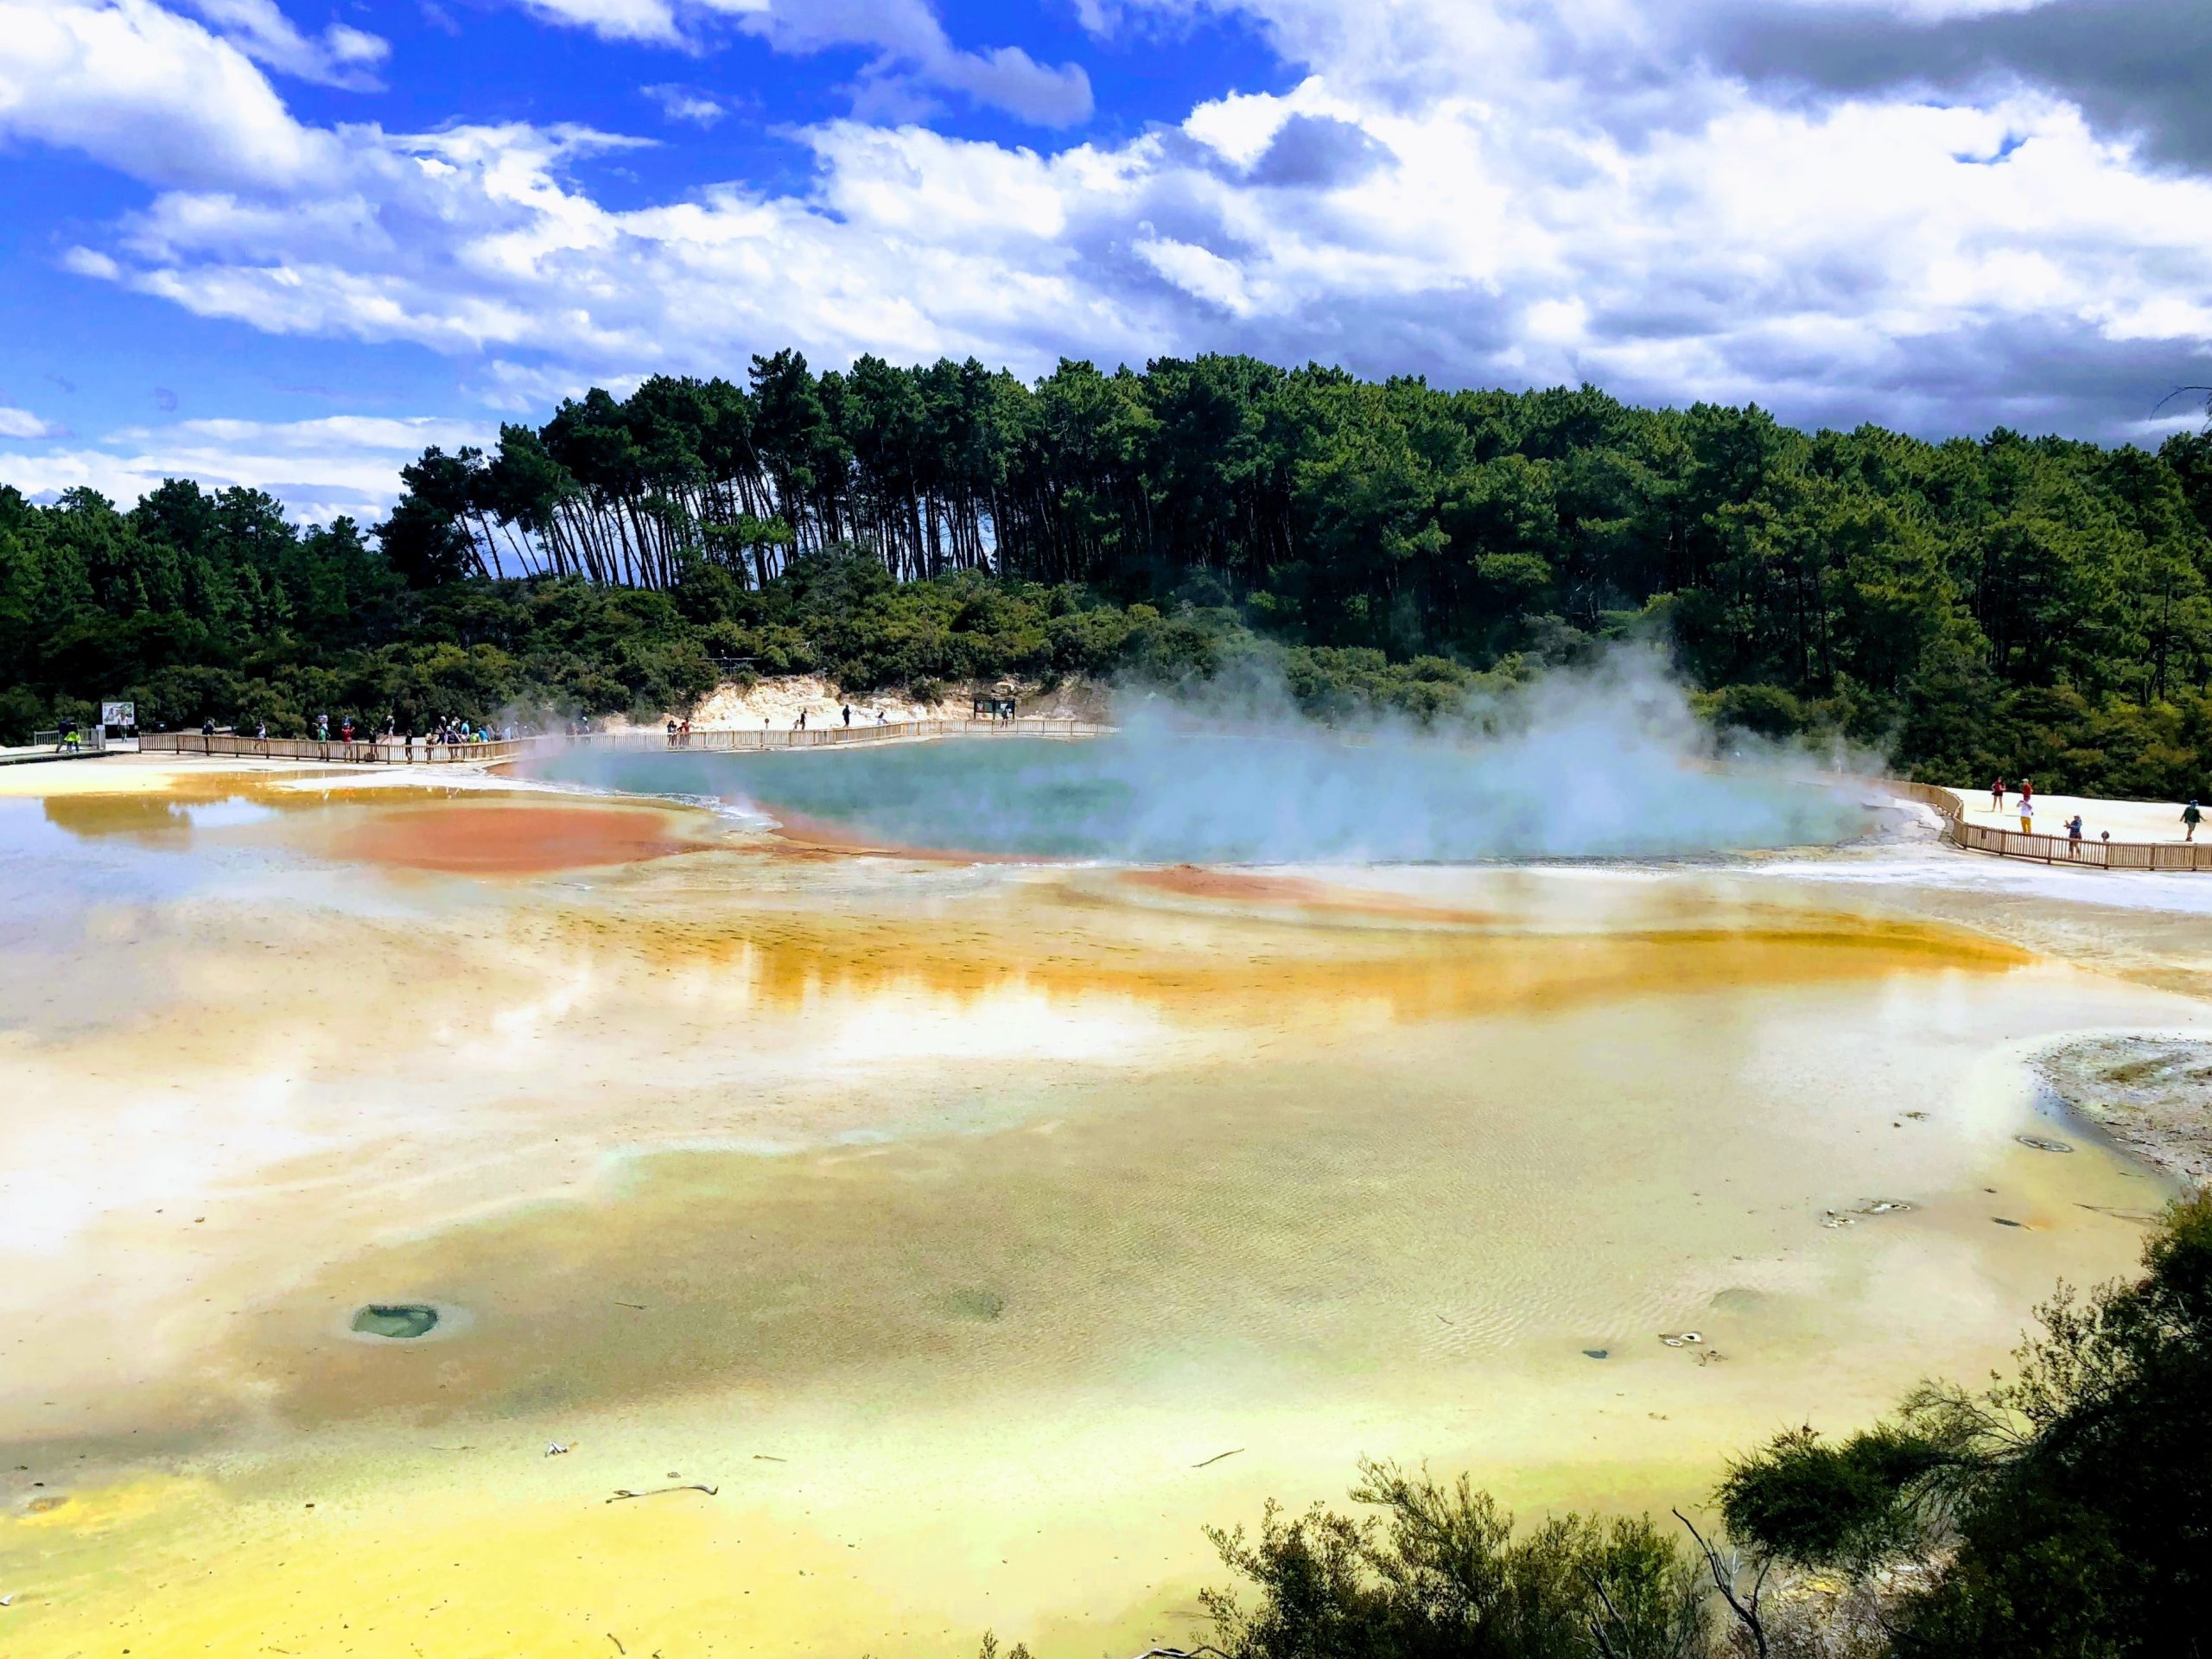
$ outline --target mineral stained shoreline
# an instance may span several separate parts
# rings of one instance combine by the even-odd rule
[[[2078,1039],[2048,1051],[2034,1062],[2035,1070],[2071,1109],[2099,1126],[2136,1156],[2199,1190],[2212,1185],[2212,1040],[2112,1034]]]

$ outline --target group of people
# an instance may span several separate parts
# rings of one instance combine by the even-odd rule
[[[517,729],[511,725],[496,729],[480,723],[472,723],[463,719],[438,722],[426,737],[426,743],[432,745],[458,745],[513,740]]]
[[[671,747],[689,747],[692,728],[690,720],[670,717],[665,723],[666,741]],[[810,731],[809,710],[802,708],[792,720],[791,729],[796,732]],[[839,715],[842,728],[849,730],[854,723],[854,710],[849,703],[840,706]],[[878,709],[874,722],[879,728],[890,725],[887,710]],[[762,722],[763,732],[772,729],[772,717],[764,717]]]
[[[2035,813],[2034,786],[2031,780],[2023,779],[2018,787],[2017,811],[2022,833],[2032,833]],[[1993,812],[2003,814],[2008,787],[2005,779],[2000,775],[1993,780],[1991,791]],[[2078,813],[2065,824],[2071,837],[2079,840],[2081,817]]]
[[[404,734],[398,732],[396,715],[388,715],[379,733],[349,715],[340,718],[334,726],[327,712],[316,715],[310,736],[317,742],[404,744],[410,755],[418,740],[412,731]],[[498,728],[457,715],[435,720],[420,740],[426,747],[470,745],[515,740],[520,733],[512,722]],[[267,741],[270,736],[266,719],[257,719],[251,728],[255,741]],[[212,737],[219,734],[219,728],[212,715],[202,721],[201,734]],[[570,721],[572,733],[588,729],[580,722]]]
[[[2032,780],[2023,779],[2018,788],[2016,810],[2022,834],[2034,834],[2035,803]],[[2203,817],[2199,802],[2192,798],[2184,807],[2179,817],[2184,830],[2184,841],[2191,843]],[[2001,775],[1993,780],[1991,791],[1991,811],[2003,814],[2008,785]],[[2081,842],[2084,835],[2083,817],[2077,811],[2062,823],[2070,844]],[[2109,830],[2101,831],[2101,839],[2108,842],[2111,837]]]

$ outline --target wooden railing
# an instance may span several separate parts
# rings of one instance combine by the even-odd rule
[[[1115,728],[1105,725],[1071,719],[1020,717],[1007,721],[963,718],[920,720],[879,724],[873,722],[792,728],[696,730],[671,734],[649,729],[585,734],[541,741],[582,749],[747,751],[801,748],[956,737],[1027,737],[1067,741],[1102,735]]]
[[[31,747],[52,750],[55,753],[80,753],[87,755],[103,753],[106,747],[105,730],[102,726],[93,725],[81,728],[70,735],[74,741],[65,741],[65,734],[60,729],[33,731]]]
[[[142,734],[139,740],[140,753],[169,753],[219,757],[302,760],[336,764],[486,764],[512,760],[529,752],[535,743],[554,740],[524,739],[441,744],[391,738],[356,740],[270,739],[187,732]]]
[[[541,735],[471,743],[436,744],[392,738],[354,741],[251,738],[224,734],[168,733],[142,734],[141,753],[173,753],[213,757],[298,760],[334,764],[499,764],[566,747],[630,752],[683,750],[747,751],[806,748],[955,737],[1025,737],[1067,741],[1103,734],[1112,728],[1077,720],[1027,717],[1005,721],[956,718],[791,728],[697,730],[671,734],[651,729]]]
[[[1966,819],[1964,800],[1955,790],[1916,782],[1891,780],[1888,786],[1899,795],[1931,807],[1944,819],[1943,837],[1964,849],[2049,863],[2103,869],[2131,869],[2164,872],[2212,871],[2212,843],[2116,842],[2013,831],[1972,823]]]

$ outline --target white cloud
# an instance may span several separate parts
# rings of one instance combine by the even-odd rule
[[[527,9],[548,21],[586,28],[605,39],[677,44],[683,42],[673,6],[665,0],[523,0]]]
[[[333,134],[300,125],[244,52],[197,24],[146,0],[0,0],[0,134],[76,149],[131,176],[156,185],[226,188],[245,183],[295,186],[313,182],[339,161],[342,145]]]
[[[1239,316],[1249,315],[1255,308],[1243,273],[1237,265],[1202,247],[1167,238],[1141,238],[1133,246],[1137,255],[1175,286],[1192,296]]]
[[[233,157],[203,179],[120,161],[163,187],[145,209],[64,257],[67,269],[274,333],[421,344],[464,360],[489,405],[514,410],[589,379],[626,380],[658,370],[738,373],[748,353],[791,342],[819,359],[972,354],[1034,373],[1065,353],[1109,360],[1223,348],[1479,385],[1592,380],[1650,401],[1757,398],[1791,417],[1956,430],[2004,423],[2122,434],[2176,381],[2200,379],[2212,317],[2212,186],[2099,137],[2070,103],[2014,85],[1951,108],[1877,95],[1774,103],[1739,79],[1675,64],[1628,0],[1397,0],[1353,17],[1330,0],[1252,0],[1249,8],[1287,54],[1324,67],[1286,94],[1225,96],[1128,141],[1039,151],[848,119],[805,130],[817,169],[804,194],[771,194],[736,182],[625,209],[595,198],[575,162],[627,140],[569,127],[459,125],[426,137],[296,124],[237,49],[143,1],[62,8],[129,72],[157,40],[243,79],[232,110],[191,103],[211,152]],[[44,103],[0,102],[0,125],[110,156],[124,133],[185,130],[168,80],[85,71]],[[859,8],[825,0],[804,24],[758,8],[737,19],[797,51],[850,35]],[[914,57],[944,37],[926,9],[894,3],[871,10],[879,49]]]
[[[680,85],[663,84],[643,86],[639,92],[655,102],[667,118],[707,128],[715,124],[728,112],[724,105],[712,96]]]
[[[48,438],[60,435],[62,429],[20,408],[0,404],[0,438],[30,440]]]
[[[472,423],[340,415],[286,423],[219,419],[186,421],[159,428],[126,428],[91,446],[67,450],[0,453],[0,476],[35,499],[49,499],[68,489],[86,486],[126,506],[169,477],[192,478],[212,490],[237,485],[264,490],[282,499],[301,520],[327,523],[344,513],[366,524],[385,513],[398,491],[397,469],[432,443],[452,448],[487,439],[485,426]]]
[[[998,47],[968,52],[954,46],[928,0],[519,0],[528,10],[550,21],[589,29],[605,38],[705,49],[718,25],[760,38],[780,54],[809,54],[849,46],[874,52],[855,89],[864,107],[918,116],[927,111],[931,94],[950,92],[1041,126],[1063,127],[1088,119],[1093,106],[1089,77],[1079,65],[1042,66],[1019,47]]]
[[[380,38],[342,23],[332,22],[319,37],[306,36],[283,14],[273,0],[188,0],[194,10],[247,55],[285,75],[352,90],[374,90],[378,84],[373,71],[389,54],[389,45]]]

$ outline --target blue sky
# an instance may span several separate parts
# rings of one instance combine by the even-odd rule
[[[1063,354],[1113,361],[1222,348],[1476,385],[1592,381],[1638,401],[1757,400],[1808,425],[1876,420],[1933,435],[2009,426],[2150,442],[2192,416],[2151,407],[2176,384],[2212,379],[2211,9],[2124,0],[0,0],[0,480],[43,496],[80,482],[126,499],[167,472],[275,489],[307,518],[380,510],[399,462],[428,442],[463,442],[596,382],[620,389],[654,371],[741,373],[747,353],[797,344],[818,363],[970,354],[1037,374]]]

